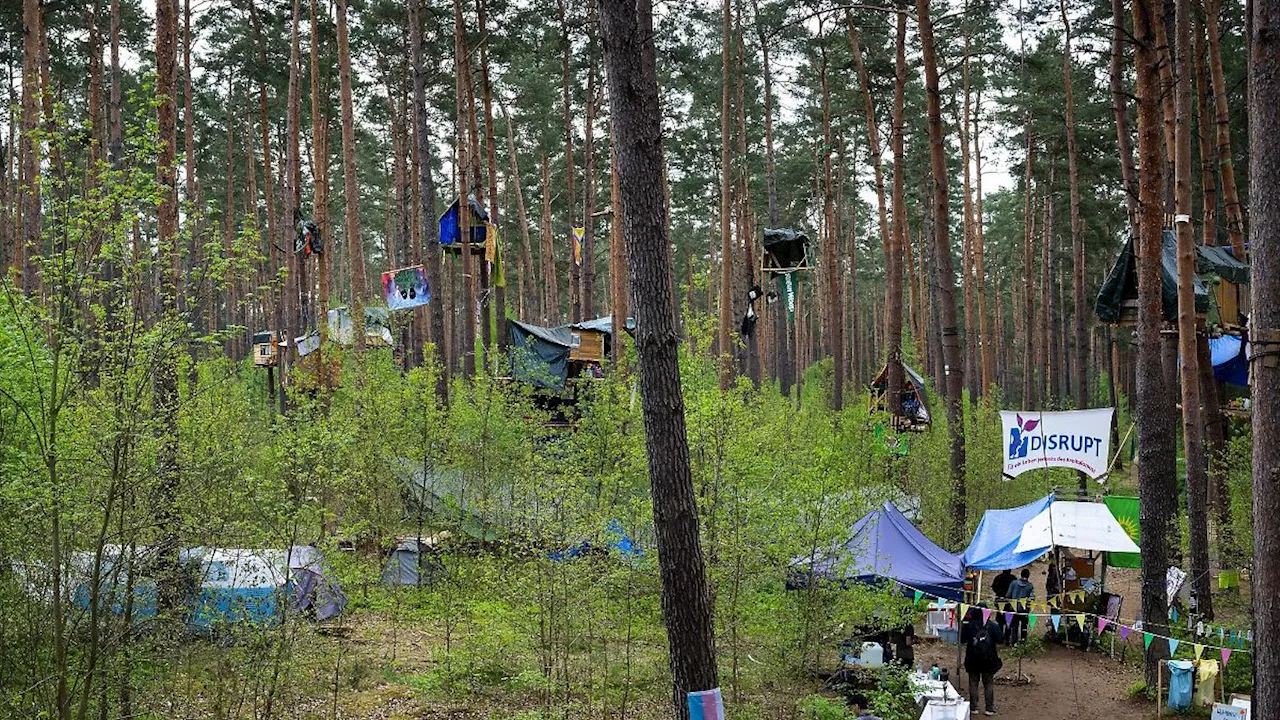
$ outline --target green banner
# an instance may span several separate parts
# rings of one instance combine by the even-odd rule
[[[775,275],[776,280],[779,288],[779,294],[786,307],[789,321],[794,322],[796,298],[799,290],[799,280],[796,273],[791,272],[789,273],[782,273]]]
[[[1139,499],[1135,497],[1119,496],[1108,496],[1103,499],[1106,505],[1129,536],[1134,542],[1140,545],[1139,514]],[[1106,564],[1112,567],[1133,568],[1140,568],[1140,553],[1106,553]]]

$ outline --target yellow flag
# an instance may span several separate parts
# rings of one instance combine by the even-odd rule
[[[1193,646],[1195,659],[1199,660],[1205,648],[1204,644],[1194,644]]]
[[[1086,629],[1086,616],[1083,614],[1075,614],[1074,617],[1079,628],[1082,630]]]
[[[960,603],[958,606],[959,614],[959,620],[963,621],[967,614],[970,606],[964,603]]]

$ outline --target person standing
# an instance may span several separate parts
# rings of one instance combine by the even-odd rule
[[[966,648],[964,668],[968,676],[970,704],[976,709],[979,683],[983,685],[985,716],[995,716],[994,687],[994,677],[1003,665],[998,653],[998,644],[1004,640],[999,625],[993,620],[988,619],[984,624],[982,617],[983,609],[973,608],[966,617],[961,632],[961,640]]]
[[[994,597],[997,601],[1011,597],[1008,591],[1015,580],[1015,576],[1010,569],[1005,569],[995,578],[992,584],[992,588]]]
[[[1019,578],[1012,583],[1009,590],[1009,596],[1017,605],[1012,625],[1009,634],[1008,642],[1011,646],[1024,639],[1027,634],[1027,612],[1029,612],[1029,601],[1034,598],[1034,585],[1029,581],[1030,573],[1029,569],[1023,568]]]

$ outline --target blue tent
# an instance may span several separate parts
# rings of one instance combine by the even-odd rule
[[[846,541],[811,556],[801,556],[793,559],[790,566],[797,580],[804,582],[815,577],[838,581],[871,582],[888,579],[935,596],[959,599],[964,581],[964,566],[960,556],[946,551],[931,541],[906,518],[892,502],[886,502],[881,508],[867,514],[851,527]]]
[[[644,557],[644,550],[629,536],[619,520],[613,519],[608,522],[605,531],[604,550],[615,552],[628,559]],[[591,540],[584,540],[563,550],[548,553],[548,558],[554,561],[568,560],[586,555],[598,546],[592,544]]]
[[[985,512],[973,539],[962,555],[966,567],[978,570],[1000,570],[1021,567],[1031,563],[1044,553],[1044,549],[1020,552],[1015,552],[1025,524],[1045,510],[1052,501],[1052,496],[1047,496],[1022,506],[1008,509],[989,510]]]

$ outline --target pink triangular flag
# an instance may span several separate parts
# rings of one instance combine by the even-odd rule
[[[1225,667],[1232,653],[1231,649],[1223,647],[1225,648],[1221,648],[1221,653],[1223,666]]]
[[[1004,614],[1006,626],[1011,626],[1013,621],[1013,612],[1005,612]]]
[[[1099,633],[1103,632],[1109,621],[1104,617],[1098,617],[1098,631]]]
[[[1122,625],[1120,627],[1120,638],[1122,643],[1126,641],[1132,629],[1131,627]]]
[[[992,614],[992,609],[982,609],[982,618],[984,625],[989,621]]]

